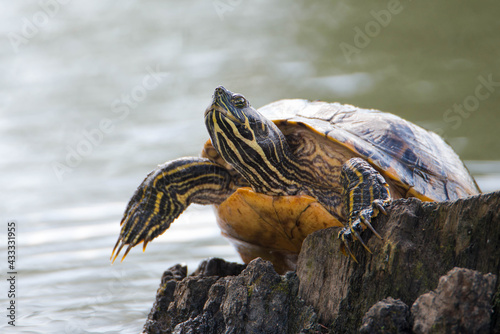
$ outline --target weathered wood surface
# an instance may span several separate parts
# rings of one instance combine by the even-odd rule
[[[144,328],[145,333],[273,333],[278,334],[317,333],[320,327],[317,322],[317,317],[313,309],[298,298],[298,281],[294,271],[282,276],[278,275],[270,262],[259,259],[254,260],[247,266],[226,262],[220,259],[211,259],[203,262],[192,276],[186,277],[186,268],[179,265],[173,267],[165,272],[153,307]]]
[[[271,333],[315,333],[319,332],[354,333],[360,329],[364,315],[363,333],[371,333],[376,326],[387,326],[387,314],[399,309],[399,317],[394,323],[400,333],[425,332],[424,328],[435,328],[434,333],[446,333],[457,324],[446,320],[454,317],[441,317],[434,296],[439,296],[443,312],[453,312],[453,303],[481,303],[457,307],[457,318],[463,318],[458,312],[472,313],[466,310],[476,310],[480,306],[481,321],[475,324],[472,316],[466,328],[481,328],[481,332],[500,333],[500,291],[499,287],[500,263],[500,191],[459,200],[454,202],[424,203],[415,198],[393,201],[388,208],[388,215],[376,218],[372,223],[385,240],[380,240],[367,231],[362,235],[373,253],[367,253],[358,242],[352,249],[358,260],[358,264],[339,252],[338,229],[332,228],[315,232],[305,239],[298,262],[297,274],[277,275],[270,264],[262,260],[253,261],[242,271],[244,267],[215,260],[206,262],[193,276],[186,277],[186,268],[175,268],[167,272],[158,291],[157,298],[145,327],[147,333],[244,333],[248,332]],[[438,286],[439,279],[455,267],[474,269],[476,273],[456,268],[440,282],[454,282],[451,289],[442,284]],[[433,310],[437,325],[427,321],[426,310]],[[450,303],[443,299],[446,294],[450,295]],[[420,319],[418,323],[411,320],[416,317]],[[488,319],[493,304],[492,318]]]
[[[362,234],[373,253],[365,252],[361,245],[357,244],[353,248],[359,263],[350,260],[338,251],[337,230],[332,228],[323,230],[308,236],[304,242],[298,262],[297,272],[300,282],[299,294],[308,304],[313,305],[322,323],[336,332],[354,332],[361,324],[362,317],[372,305],[387,297],[400,299],[409,306],[421,295],[436,288],[440,277],[455,267],[474,269],[482,273],[491,273],[499,277],[500,271],[500,191],[458,200],[453,202],[424,203],[415,198],[393,201],[388,209],[388,215],[375,219],[375,227],[384,240],[378,239],[369,232]],[[500,295],[497,282],[496,289],[497,293],[495,311],[493,318],[495,330],[499,332]]]

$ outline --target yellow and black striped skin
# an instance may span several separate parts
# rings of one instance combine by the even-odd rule
[[[284,136],[271,121],[264,118],[254,110],[242,96],[235,96],[221,87],[217,87],[212,105],[205,114],[205,122],[214,146],[224,160],[237,170],[251,185],[256,192],[275,195],[296,194],[301,186],[295,179],[288,176],[295,172],[297,167],[289,157],[289,151]]]
[[[114,248],[111,256],[114,261],[124,246],[129,245],[122,258],[123,260],[132,247],[142,242],[144,250],[149,242],[164,232],[170,225],[191,203],[204,204],[220,204],[234,192],[235,188],[230,174],[225,168],[207,159],[206,158],[183,158],[168,162],[159,166],[148,175],[138,188],[130,200],[121,223],[122,229],[118,240]]]
[[[316,198],[326,206],[339,219],[341,215],[337,210],[342,199],[318,181],[317,177],[311,169],[297,161],[291,152],[285,137],[278,127],[271,121],[264,117],[254,109],[250,105],[241,95],[232,93],[219,86],[215,91],[213,102],[205,114],[205,122],[213,145],[222,158],[247,180],[255,192],[270,195],[309,195]]]

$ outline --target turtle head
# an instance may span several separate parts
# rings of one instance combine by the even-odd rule
[[[286,165],[285,161],[290,155],[288,145],[284,136],[276,125],[253,108],[245,97],[240,94],[233,93],[219,85],[215,90],[212,103],[205,112],[205,123],[213,145],[226,162],[233,166],[253,187],[256,191],[277,194],[282,194],[290,181],[284,174],[281,166]],[[293,192],[287,189],[287,193]]]

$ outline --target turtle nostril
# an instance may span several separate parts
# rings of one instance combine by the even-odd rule
[[[223,86],[219,86],[215,89],[214,96],[219,96],[224,95],[228,93],[227,88],[226,90]]]

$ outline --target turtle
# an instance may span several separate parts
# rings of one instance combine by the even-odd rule
[[[282,273],[295,269],[302,242],[311,232],[330,227],[339,227],[340,250],[357,261],[351,246],[357,241],[370,251],[360,235],[367,229],[382,239],[373,226],[373,219],[380,213],[386,214],[386,207],[392,199],[415,197],[423,201],[447,201],[480,193],[478,186],[456,153],[441,137],[393,114],[371,109],[358,108],[351,105],[299,99],[280,100],[255,110],[244,96],[219,86],[215,89],[212,102],[204,113],[205,122],[210,138],[205,144],[200,157],[185,157],[161,164],[144,179],[128,203],[121,224],[121,231],[110,260],[115,261],[123,247],[127,245],[122,261],[132,248],[143,241],[143,252],[148,243],[166,231],[174,220],[192,203],[214,205],[218,224],[224,236],[233,244],[246,264],[258,256],[272,262],[277,272]]]

